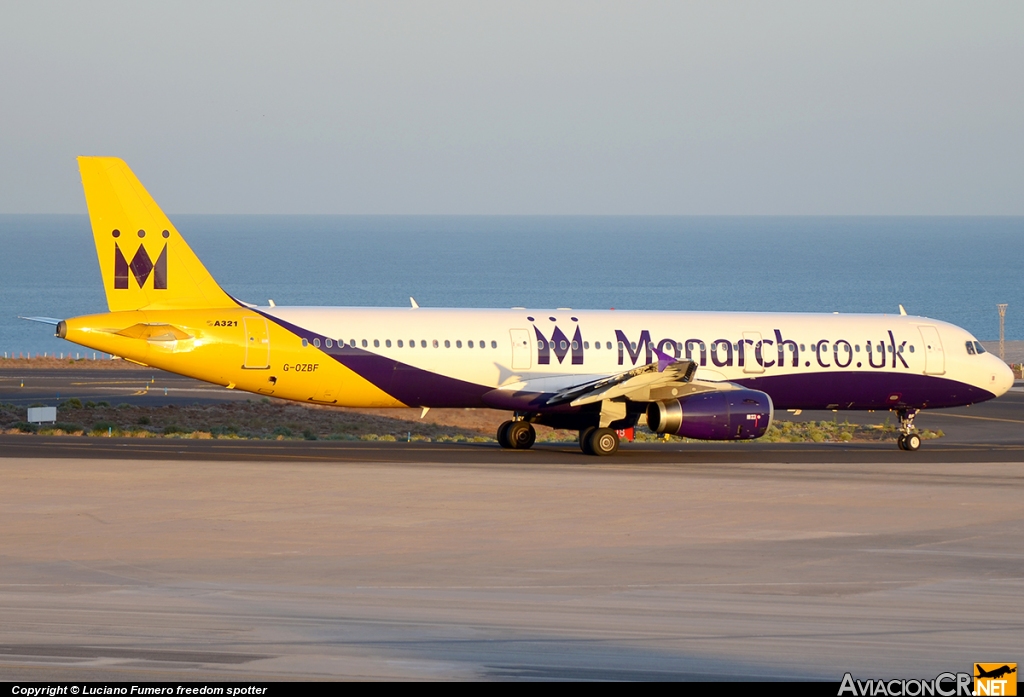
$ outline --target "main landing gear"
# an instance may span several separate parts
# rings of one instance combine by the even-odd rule
[[[581,430],[579,436],[579,442],[581,450],[584,454],[601,456],[614,454],[618,450],[619,444],[619,440],[617,432],[613,429],[605,428],[588,427]]]
[[[536,438],[536,432],[532,424],[525,421],[505,421],[499,427],[497,433],[497,439],[502,448],[511,449],[529,449],[534,445]]]
[[[918,412],[915,408],[910,410],[898,410],[897,415],[900,420],[900,434],[897,440],[899,448],[906,451],[915,451],[919,449],[921,445],[921,436],[915,431],[914,419]]]

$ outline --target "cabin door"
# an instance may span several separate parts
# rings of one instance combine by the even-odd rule
[[[940,338],[936,328],[933,326],[918,326],[923,340],[925,353],[925,374],[941,375],[945,372],[944,363],[944,354]]]
[[[525,329],[511,329],[510,334],[512,345],[512,370],[529,370],[532,365],[532,350],[530,344],[529,331]]]
[[[267,320],[262,317],[248,317],[243,319],[246,340],[245,359],[243,369],[269,369],[269,358],[270,354],[269,335]]]

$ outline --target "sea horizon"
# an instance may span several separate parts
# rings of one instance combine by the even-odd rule
[[[225,290],[244,301],[265,304],[272,297],[278,305],[406,306],[411,295],[423,307],[570,307],[581,309],[897,313],[901,303],[908,313],[958,324],[985,341],[998,340],[997,303],[1007,303],[1006,340],[1024,340],[1024,292],[1018,279],[1024,266],[1024,216],[690,215],[268,214],[170,214],[170,219]],[[87,214],[0,214],[0,352],[75,352],[76,346],[53,337],[49,327],[16,319],[17,315],[66,317],[107,311]]]

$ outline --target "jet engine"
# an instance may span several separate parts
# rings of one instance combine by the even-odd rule
[[[734,440],[759,438],[766,432],[773,418],[774,410],[772,401],[768,394],[758,391],[746,389],[736,389],[701,393],[679,399],[650,403],[647,412],[648,428],[657,433],[667,433],[700,440]]]

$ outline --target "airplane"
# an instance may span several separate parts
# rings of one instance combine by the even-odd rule
[[[409,308],[260,306],[237,300],[220,287],[124,161],[107,157],[79,157],[79,166],[109,312],[65,319],[29,318],[55,325],[58,337],[123,359],[238,390],[311,404],[367,407],[489,408],[512,413],[496,432],[503,448],[528,449],[535,443],[535,424],[578,431],[581,451],[594,455],[612,455],[619,447],[618,431],[645,422],[653,432],[704,440],[743,440],[764,436],[777,410],[891,410],[899,416],[899,448],[915,452],[922,443],[913,421],[920,409],[962,406],[997,398],[1013,385],[1013,372],[966,331],[949,323],[915,316],[854,314],[422,308],[412,299]]]
[[[977,673],[974,677],[979,678],[989,678],[998,679],[1006,675],[1011,674],[1016,672],[1016,667],[1011,668],[1010,666],[1005,664],[998,668],[988,671],[981,668],[979,664],[975,665]]]

